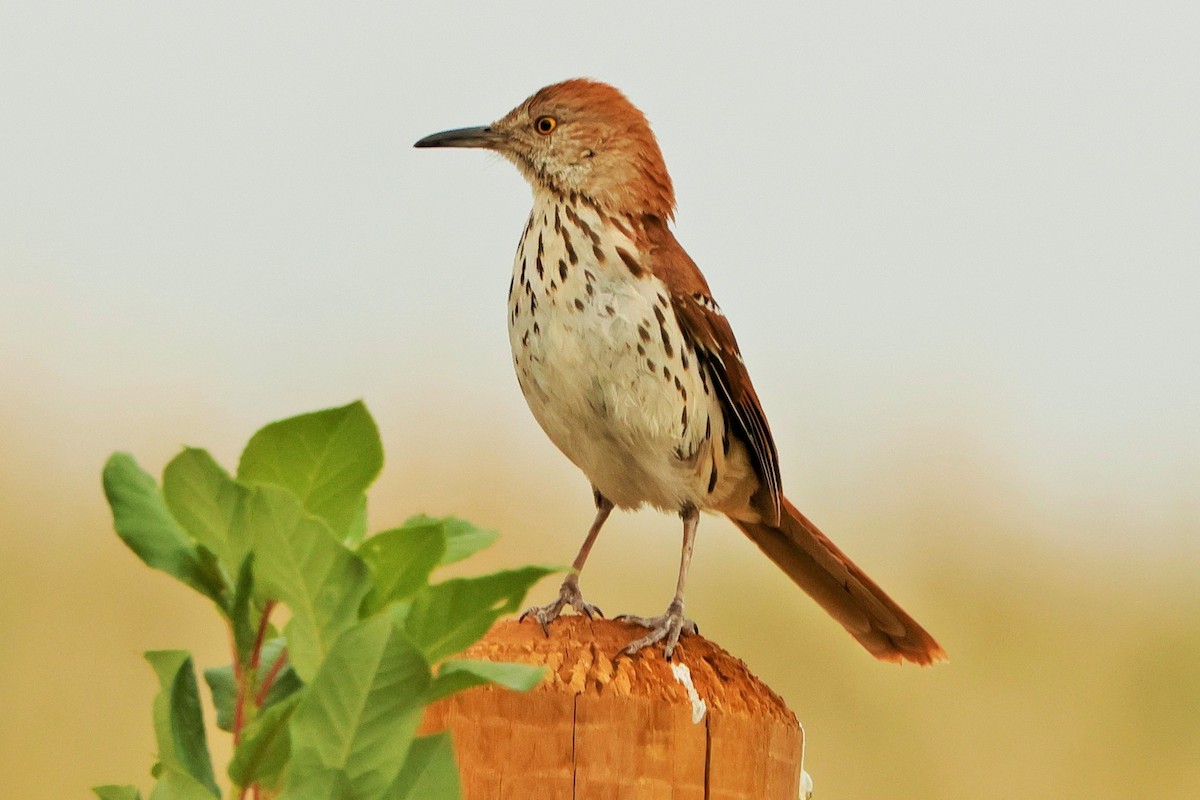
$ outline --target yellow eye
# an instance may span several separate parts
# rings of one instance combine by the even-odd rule
[[[537,132],[543,135],[547,135],[553,132],[557,126],[557,120],[551,116],[539,116],[534,123],[534,127]]]

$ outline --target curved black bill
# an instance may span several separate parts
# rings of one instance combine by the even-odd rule
[[[441,147],[481,148],[492,148],[500,141],[500,137],[488,126],[479,126],[443,131],[429,135],[416,142],[413,146],[418,148]]]

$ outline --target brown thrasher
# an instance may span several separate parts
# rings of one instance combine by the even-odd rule
[[[675,207],[674,189],[656,140],[644,115],[613,86],[577,78],[543,88],[492,125],[446,131],[422,138],[415,147],[462,147],[490,149],[513,162],[533,187],[533,207],[518,246],[508,295],[510,340],[518,381],[531,410],[548,437],[590,479],[598,512],[555,602],[526,611],[546,627],[567,605],[588,616],[600,611],[583,600],[577,579],[595,539],[614,506],[631,509],[647,504],[682,516],[683,547],[676,592],[664,615],[654,618],[620,617],[649,630],[626,649],[631,652],[661,641],[669,659],[680,636],[697,630],[684,616],[684,589],[700,510],[725,513],[760,549],[879,659],[927,664],[946,658],[941,646],[783,496],[776,447],[730,327],[699,270],[669,230]]]

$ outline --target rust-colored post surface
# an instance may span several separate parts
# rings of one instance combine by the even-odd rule
[[[745,664],[700,635],[682,638],[671,663],[662,658],[661,649],[649,648],[633,657],[616,656],[623,647],[644,632],[623,623],[570,616],[553,623],[548,639],[536,623],[502,622],[461,657],[546,665],[549,673],[540,686],[525,694],[488,686],[474,689],[430,706],[422,730],[451,729],[466,800],[747,800],[794,800],[799,796],[804,732],[784,701],[750,672]]]

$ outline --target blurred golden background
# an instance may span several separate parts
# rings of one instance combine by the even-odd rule
[[[421,134],[492,120],[544,83],[584,74],[620,85],[654,122],[681,198],[678,232],[733,322],[779,444],[787,494],[940,639],[952,661],[928,671],[877,664],[721,519],[704,519],[688,589],[689,615],[786,698],[808,730],[807,764],[821,798],[1193,797],[1200,780],[1200,158],[1195,6],[1180,3],[800,6],[779,3],[586,10],[526,3],[392,8],[17,4],[0,7],[0,780],[7,798],[82,797],[93,783],[149,781],[153,679],[141,650],[190,647],[202,667],[225,662],[228,642],[204,600],[141,565],[115,538],[99,486],[100,465],[113,449],[129,450],[155,474],[183,443],[207,447],[230,468],[248,435],[268,420],[364,397],[381,427],[388,463],[370,498],[373,531],[418,512],[462,515],[503,535],[470,569],[571,561],[592,514],[587,484],[535,427],[510,372],[502,299],[528,193],[514,170],[478,154],[411,151]],[[582,578],[589,599],[610,612],[659,613],[673,586],[679,531],[674,519],[648,511],[611,520]]]

